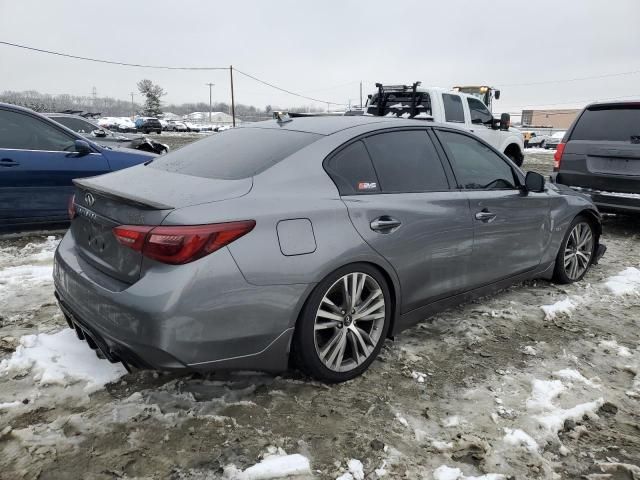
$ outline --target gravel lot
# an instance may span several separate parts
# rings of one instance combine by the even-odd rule
[[[553,479],[640,479],[640,272],[629,267],[640,268],[640,222],[627,217],[606,217],[603,238],[609,249],[603,260],[578,284],[563,287],[539,280],[515,286],[493,296],[442,313],[386,343],[380,357],[365,375],[347,383],[329,386],[309,381],[294,371],[278,377],[249,373],[204,376],[138,372],[131,374],[96,358],[83,344],[73,339],[53,299],[51,277],[52,254],[60,232],[0,239],[0,478],[58,479],[167,478],[179,479],[272,478],[248,468],[265,459],[290,465],[302,455],[309,460],[311,471],[301,467],[298,478],[343,479],[381,478],[470,479],[530,478]],[[551,152],[528,151],[524,168],[549,174],[552,163]],[[189,135],[161,135],[163,141]]]

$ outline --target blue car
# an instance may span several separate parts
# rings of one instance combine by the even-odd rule
[[[69,129],[49,119],[26,108],[0,103],[0,231],[64,225],[69,220],[67,211],[69,200],[73,192],[72,179],[94,176],[122,169],[149,161],[158,156],[151,153],[124,148],[111,149],[97,145]]]

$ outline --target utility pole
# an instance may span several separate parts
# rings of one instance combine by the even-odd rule
[[[206,83],[208,84],[204,84],[209,86],[210,94],[210,101],[209,122],[210,124],[212,121],[212,87],[216,84],[212,83]]]
[[[233,127],[237,126],[236,125],[235,110],[234,89],[233,76],[233,68],[231,64],[229,68],[230,69],[230,73],[231,95],[231,110],[233,123]]]
[[[135,115],[134,97],[134,92],[130,92],[131,97],[132,115],[132,120],[134,119]]]
[[[360,108],[363,108],[363,103],[362,86],[362,81],[360,81]]]
[[[93,86],[92,91],[93,102],[93,106],[94,110],[96,110],[97,104],[97,90],[95,86]]]

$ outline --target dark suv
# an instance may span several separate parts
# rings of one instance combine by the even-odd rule
[[[162,134],[162,126],[160,122],[157,118],[147,117],[143,117],[136,119],[135,124],[138,131],[147,134],[154,132],[158,134]]]
[[[640,102],[626,102],[598,103],[589,105],[581,112],[565,135],[554,156],[554,173],[551,180],[589,195],[602,212],[640,213]]]

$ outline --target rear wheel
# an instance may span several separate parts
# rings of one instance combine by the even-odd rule
[[[294,337],[293,349],[298,365],[303,371],[320,380],[328,382],[342,382],[353,378],[365,371],[377,356],[385,340],[390,321],[391,309],[389,288],[383,276],[372,266],[365,264],[355,264],[338,270],[323,280],[315,289],[308,300],[301,314]]]
[[[591,264],[594,256],[596,244],[596,240],[594,228],[591,222],[585,216],[578,216],[572,222],[564,238],[557,256],[554,274],[554,278],[557,282],[566,284],[578,281],[583,278]]]

